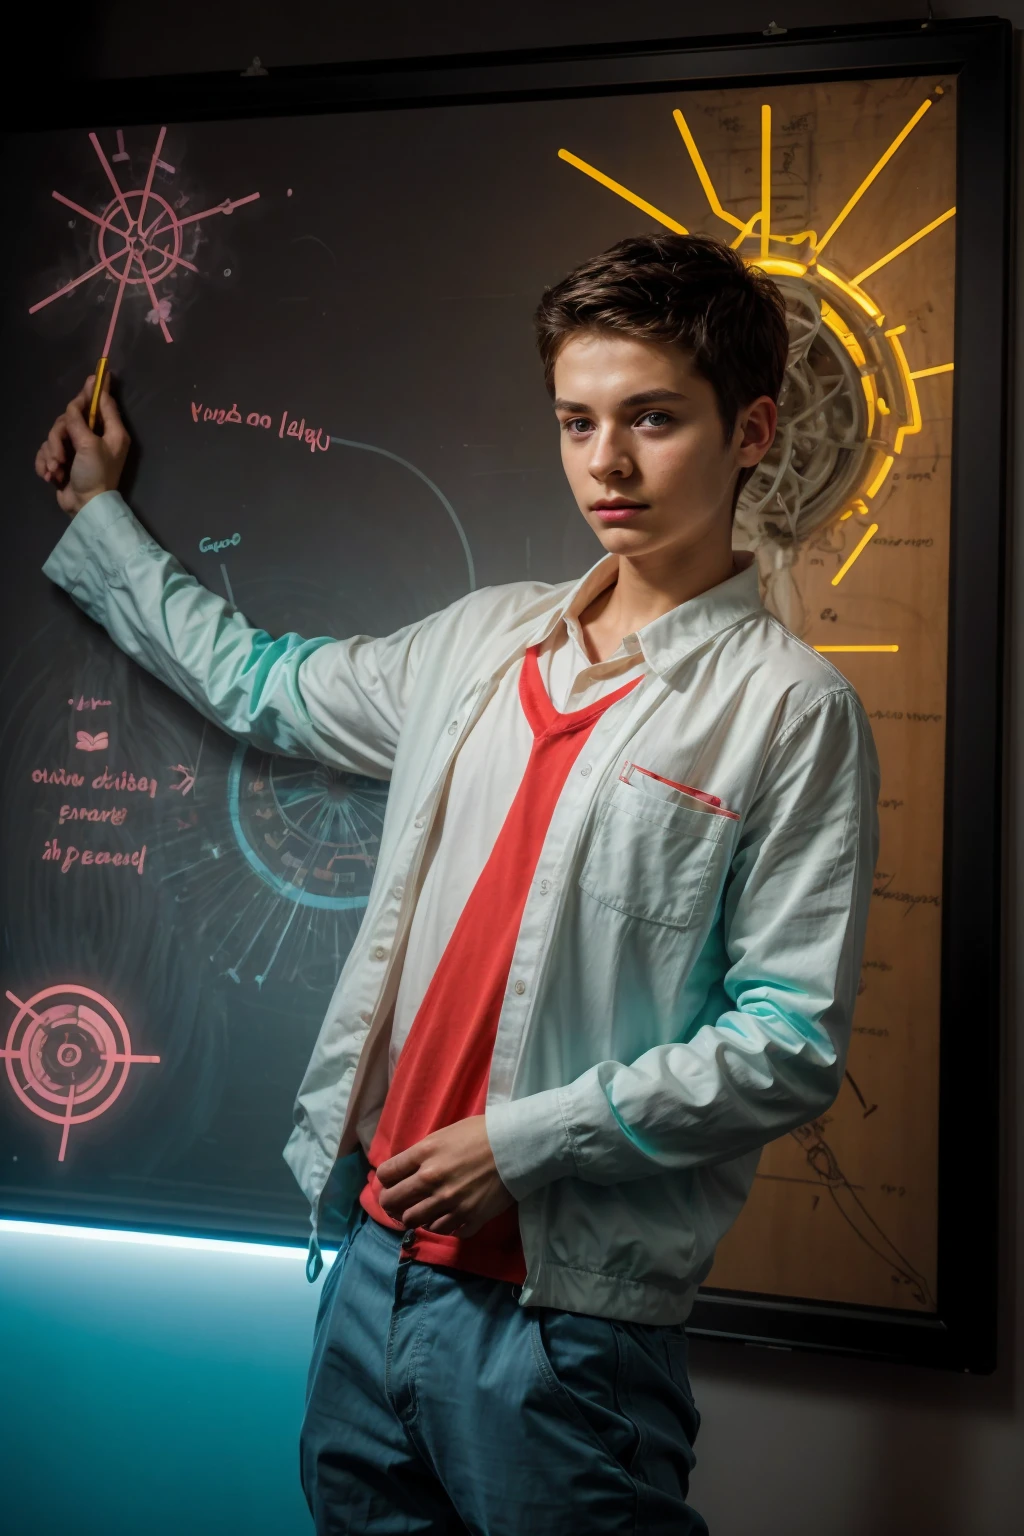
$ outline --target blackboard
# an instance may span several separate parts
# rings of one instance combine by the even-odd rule
[[[956,496],[971,463],[973,492],[999,458],[999,385],[979,344],[979,314],[1000,290],[971,281],[1006,207],[956,174],[956,145],[978,144],[997,165],[1001,142],[981,103],[998,106],[998,40],[987,35],[960,62],[930,38],[822,49],[807,80],[774,79],[764,57],[695,83],[656,58],[482,64],[459,83],[453,70],[353,76],[330,111],[296,79],[261,114],[239,104],[250,82],[222,82],[224,108],[188,82],[165,89],[158,116],[126,91],[124,119],[8,132],[1,141],[14,230],[2,308],[14,389],[0,451],[19,500],[7,532],[0,687],[0,822],[4,855],[0,946],[0,1186],[8,1212],[267,1238],[303,1237],[308,1212],[281,1158],[296,1087],[366,901],[388,786],[261,754],[229,740],[131,663],[40,574],[63,518],[29,476],[35,444],[108,342],[116,390],[136,445],[123,488],[145,526],[193,572],[272,634],[383,634],[489,583],[577,577],[601,554],[566,489],[530,323],[542,287],[625,234],[667,225],[749,241],[762,187],[770,180],[778,275],[786,276],[873,164],[859,215],[828,229],[834,356],[854,358],[867,293],[889,350],[864,388],[874,415],[841,489],[774,564],[758,548],[770,601],[855,681],[875,721],[893,815],[888,865],[877,872],[871,943],[850,1071],[834,1115],[768,1150],[749,1209],[725,1245],[696,1325],[865,1348],[869,1314],[911,1355],[948,1350],[950,1316],[975,1340],[991,1336],[966,1318],[969,1275],[944,1238],[943,1203],[974,1174],[950,1158],[943,1030],[956,989],[976,988],[979,952],[993,936],[995,824],[965,840],[955,786],[978,782],[997,760],[997,498],[974,498],[970,563],[955,539]],[[983,1053],[972,1060],[978,1169],[987,1162],[995,1078]],[[756,1298],[800,1297],[774,1314]],[[894,1027],[913,1016],[913,1050]]]
[[[565,219],[566,170],[553,153],[567,133],[612,138],[599,103],[502,107],[168,126],[151,181],[165,221],[147,254],[159,309],[143,280],[126,285],[110,351],[115,386],[138,450],[126,492],[145,525],[199,577],[272,633],[385,634],[478,586],[529,575],[559,580],[583,571],[602,553],[573,506],[558,463],[557,438],[532,340],[531,313],[544,284],[621,233],[621,212],[588,198]],[[309,1218],[281,1157],[295,1090],[364,905],[387,787],[245,752],[131,664],[38,571],[62,529],[62,514],[37,494],[13,531],[8,557],[19,573],[4,611],[3,772],[6,1029],[24,1013],[12,1047],[43,1051],[23,1099],[0,1077],[0,1145],[8,1201],[31,1208],[283,1236],[299,1234]],[[67,131],[8,140],[6,168],[23,222],[4,315],[20,378],[4,451],[16,467],[98,356],[107,335],[123,259],[32,313],[32,308],[124,242],[52,193],[123,226],[107,166],[126,190],[144,187],[163,124],[103,132]],[[69,1084],[88,1075],[110,1031],[144,1061],[121,1064],[97,1095],[67,1110]],[[82,854],[144,851],[142,866],[86,867]],[[664,104],[636,102],[638,159]],[[327,817],[329,854],[307,871],[311,826]],[[74,810],[128,812],[121,824],[67,819]],[[259,198],[222,213],[216,205],[257,192]]]

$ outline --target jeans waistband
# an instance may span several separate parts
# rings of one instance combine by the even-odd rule
[[[353,1235],[363,1226],[388,1249],[392,1251],[401,1247],[404,1234],[403,1230],[390,1228],[377,1221],[364,1208],[360,1207],[360,1217],[353,1225]]]

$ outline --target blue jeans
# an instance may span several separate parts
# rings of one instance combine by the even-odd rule
[[[481,1536],[706,1536],[708,1527],[686,1501],[699,1417],[689,1390],[685,1330],[613,1321],[559,1310],[519,1306],[513,1285],[407,1259],[399,1237],[360,1212],[322,1287],[300,1447],[302,1483],[319,1536],[442,1536],[468,1531]]]

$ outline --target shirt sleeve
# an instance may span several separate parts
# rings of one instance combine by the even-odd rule
[[[878,765],[868,721],[853,691],[839,688],[814,704],[780,734],[762,776],[762,788],[745,819],[723,902],[724,937],[729,963],[723,986],[731,1006],[686,1039],[650,1049],[630,1063],[604,1060],[564,1087],[487,1107],[487,1128],[500,1177],[517,1200],[563,1175],[603,1184],[739,1158],[820,1114],[833,1102],[841,1085],[854,1011],[877,846]]]
[[[131,657],[231,735],[278,754],[312,757],[334,767],[375,777],[389,777],[418,658],[424,620],[385,638],[305,639],[291,632],[277,638],[252,626],[233,604],[208,590],[144,530],[118,492],[106,492],[94,498],[78,513],[42,568]]]

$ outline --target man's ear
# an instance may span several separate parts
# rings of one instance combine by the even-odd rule
[[[776,433],[778,415],[776,403],[767,394],[757,398],[740,412],[736,426],[742,429],[738,452],[738,462],[744,468],[753,468],[758,464],[771,447]]]

